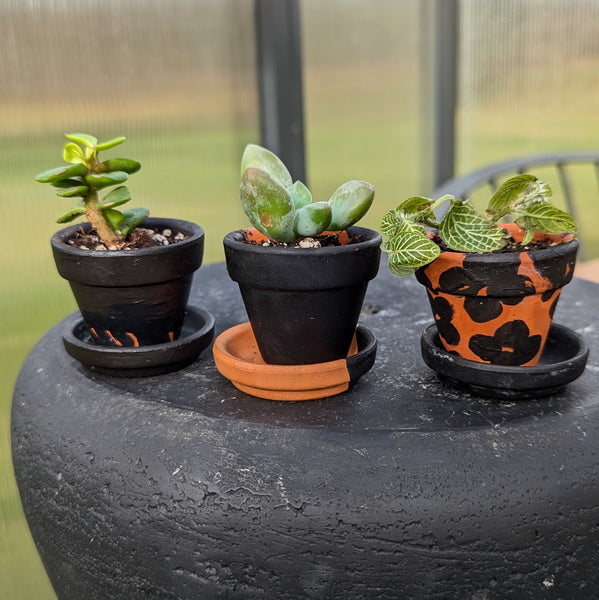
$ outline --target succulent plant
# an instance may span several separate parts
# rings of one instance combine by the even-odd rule
[[[389,238],[382,244],[382,250],[387,253],[390,271],[400,276],[409,275],[417,269],[430,263],[440,254],[440,248],[425,227],[436,229],[439,237],[449,249],[462,252],[485,253],[501,250],[510,242],[510,236],[501,226],[501,221],[508,216],[525,232],[521,245],[529,244],[536,232],[551,234],[567,232],[576,233],[577,227],[573,218],[567,213],[557,208],[551,201],[552,190],[549,185],[530,174],[521,174],[505,181],[491,197],[484,215],[479,213],[469,202],[447,195],[435,200],[417,196],[408,198],[383,216],[381,223],[381,233]],[[437,220],[435,210],[448,201],[449,207],[441,220]]]
[[[121,212],[116,207],[127,203],[131,198],[128,188],[122,185],[128,178],[129,174],[137,172],[141,167],[140,163],[134,160],[125,158],[116,158],[100,161],[98,153],[112,148],[124,142],[126,137],[118,137],[102,143],[89,134],[75,133],[65,134],[69,142],[64,146],[63,159],[70,164],[45,171],[36,176],[37,182],[48,183],[57,188],[56,194],[61,197],[80,197],[82,201],[58,217],[57,223],[68,223],[79,217],[85,216],[106,247],[122,247],[129,232],[148,216],[149,210],[145,208],[136,208]],[[116,185],[120,186],[113,189],[103,198],[99,198],[99,190],[111,187]]]
[[[313,237],[325,231],[337,231],[345,229],[358,221],[370,209],[374,196],[374,186],[364,181],[349,181],[340,186],[327,201],[314,202],[309,189],[300,181],[293,181],[288,169],[276,155],[261,146],[248,144],[243,154],[241,164],[241,181],[240,192],[242,207],[251,224],[262,233],[274,241],[290,243],[301,237]]]

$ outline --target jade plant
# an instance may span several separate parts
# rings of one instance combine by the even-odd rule
[[[446,195],[436,200],[418,196],[406,199],[395,208],[384,215],[381,221],[381,233],[389,238],[382,244],[382,249],[388,256],[389,269],[396,275],[403,276],[413,273],[416,269],[432,262],[442,252],[438,240],[450,250],[472,253],[487,253],[502,250],[511,243],[510,235],[500,224],[508,217],[523,230],[523,239],[519,245],[524,246],[531,242],[536,232],[551,234],[570,232],[576,234],[577,228],[574,219],[566,212],[556,207],[551,200],[552,192],[551,187],[530,174],[522,174],[506,180],[491,197],[484,214],[479,213],[468,201]],[[438,220],[435,212],[445,204],[449,205],[442,218]],[[436,237],[431,230],[437,230]]]
[[[259,231],[275,242],[291,243],[302,237],[314,237],[325,231],[341,231],[352,225],[362,218],[371,206],[374,196],[374,186],[364,181],[349,181],[340,186],[332,195],[328,201],[314,201],[308,188],[299,180],[294,182],[286,166],[276,155],[261,146],[248,144],[243,154],[241,164],[241,181],[240,192],[242,207],[250,223]]]
[[[137,172],[141,167],[139,162],[126,158],[113,158],[106,160],[100,160],[98,152],[110,149],[124,142],[126,137],[118,137],[102,143],[89,134],[75,133],[65,134],[68,141],[64,147],[63,156],[64,161],[69,164],[45,171],[36,176],[37,182],[48,183],[57,189],[56,194],[61,197],[69,198],[76,197],[81,198],[80,202],[59,216],[56,222],[64,224],[84,216],[89,222],[107,248],[122,248],[129,232],[142,222],[150,214],[147,208],[134,208],[123,212],[115,208],[128,202],[132,198],[129,189],[121,184],[127,180],[130,174]],[[119,185],[101,198],[98,191]]]

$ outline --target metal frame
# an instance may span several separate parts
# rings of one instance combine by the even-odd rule
[[[260,123],[262,144],[274,152],[285,162],[294,178],[306,182],[302,72],[300,13],[300,0],[254,0],[258,79],[260,102]],[[432,49],[424,67],[432,72],[430,96],[432,100],[430,108],[432,162],[431,177],[433,188],[454,176],[455,168],[455,117],[457,98],[457,85],[459,26],[459,0],[430,0],[431,4],[426,3],[431,10],[423,27],[424,31],[431,31]]]
[[[434,44],[432,62],[433,75],[432,90],[432,115],[433,137],[431,141],[432,149],[432,172],[433,186],[437,187],[445,181],[453,177],[455,172],[455,119],[457,100],[458,54],[459,32],[459,0],[434,0],[433,19],[432,28],[433,32],[432,39]]]
[[[254,0],[258,77],[260,104],[260,120],[262,145],[278,155],[288,167],[294,179],[299,179],[306,183],[301,46],[300,17],[299,0]]]

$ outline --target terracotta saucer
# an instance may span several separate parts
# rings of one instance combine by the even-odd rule
[[[441,344],[435,324],[429,326],[422,335],[421,342],[422,355],[426,364],[440,375],[442,379],[466,389],[478,395],[502,399],[516,400],[538,398],[550,395],[577,378],[584,372],[590,349],[581,335],[566,327],[553,322],[550,329],[547,341],[538,363],[534,366],[510,366],[490,364],[468,360],[446,351]]]
[[[178,370],[194,362],[205,348],[211,343],[214,333],[215,319],[209,312],[198,308],[188,307],[179,339],[167,343],[135,347],[106,347],[95,344],[89,331],[79,312],[74,313],[63,321],[63,343],[67,353],[95,372],[118,377],[142,377],[158,375]]]
[[[366,327],[358,326],[347,358],[323,363],[300,365],[274,365],[265,363],[259,351],[250,323],[246,322],[229,329],[220,334],[215,341],[213,348],[214,359],[219,372],[233,383],[239,389],[251,395],[265,399],[289,401],[310,400],[332,396],[347,390],[374,365],[377,343],[374,335]]]

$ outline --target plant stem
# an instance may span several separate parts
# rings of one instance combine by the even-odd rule
[[[114,246],[118,248],[122,247],[124,241],[108,224],[101,210],[97,208],[97,203],[98,195],[96,191],[92,191],[84,200],[86,211],[86,216],[91,225],[107,248]]]

